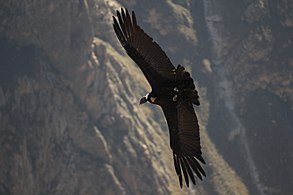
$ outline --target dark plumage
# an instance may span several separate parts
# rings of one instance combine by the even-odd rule
[[[117,10],[118,21],[113,15],[113,24],[114,30],[120,42],[128,54],[141,69],[152,88],[152,91],[140,100],[140,104],[147,102],[161,106],[168,124],[170,136],[170,145],[173,151],[174,164],[176,172],[179,178],[180,185],[182,188],[182,175],[184,176],[187,186],[189,186],[189,178],[195,186],[195,180],[194,173],[198,178],[202,180],[202,175],[206,176],[204,171],[199,162],[205,164],[201,151],[198,121],[192,104],[199,105],[199,96],[192,79],[189,73],[185,70],[183,66],[179,65],[175,68],[165,53],[156,42],[143,31],[137,24],[134,12],[130,15],[127,10],[121,9],[121,13]]]

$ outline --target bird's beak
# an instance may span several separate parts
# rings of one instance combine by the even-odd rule
[[[143,104],[147,102],[147,98],[146,97],[142,97],[140,100],[140,104]]]

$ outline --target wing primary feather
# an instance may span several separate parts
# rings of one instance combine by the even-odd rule
[[[128,11],[126,8],[126,18],[128,30],[129,32],[131,38],[133,33],[133,29],[132,22]]]
[[[126,42],[125,37],[119,24],[119,23],[115,17],[113,17],[114,19],[114,23],[115,29],[114,27],[115,32],[118,32],[117,36],[121,38],[120,42],[123,41],[124,41],[124,44]],[[118,19],[119,21],[119,18]]]
[[[132,11],[132,19],[133,27],[137,27],[136,17],[134,11]]]
[[[178,159],[177,155],[173,154],[174,163],[176,172],[177,173],[180,185],[181,189],[182,187],[182,177],[180,164]]]
[[[205,171],[204,171],[199,163],[195,160],[194,163],[195,161],[196,166],[198,169],[202,174],[203,175],[206,177]]]
[[[180,166],[178,162],[177,155],[176,157],[173,153],[174,164],[177,175],[180,175],[181,169],[180,171]]]
[[[126,34],[126,38],[129,39],[130,35],[130,34],[128,26],[128,22],[126,17],[125,12],[123,8],[121,8],[121,13],[122,19],[124,23],[125,30]]]
[[[114,28],[118,38],[121,44],[124,45],[125,44],[125,40],[123,36],[119,35],[119,32],[117,28],[116,27]]]
[[[201,155],[197,155],[196,158],[204,164],[206,164],[205,160],[203,158]]]
[[[180,165],[181,163],[183,173],[187,187],[189,187],[189,180],[185,165],[181,156],[179,159],[180,161]]]
[[[182,175],[179,175],[179,180],[180,186],[182,189],[183,185],[183,182]]]
[[[181,169],[179,161],[177,155],[173,154],[174,163],[176,172],[177,173],[180,185],[181,189],[183,185],[182,178]]]
[[[120,28],[115,17],[113,17],[114,23],[113,25],[114,29],[115,32],[118,38],[122,45],[124,45],[126,41]]]
[[[193,184],[195,185],[195,180],[194,175],[190,167],[190,166],[185,157],[182,158],[188,173],[190,178],[191,179]]]
[[[197,160],[192,157],[188,157],[188,161],[191,167],[201,181],[202,179],[202,177],[199,171],[198,172],[198,168],[197,168],[195,163],[193,162]]]
[[[127,35],[124,22],[119,11],[117,9],[117,14],[120,26],[122,30],[124,37],[127,38]],[[123,10],[122,7],[121,10]]]

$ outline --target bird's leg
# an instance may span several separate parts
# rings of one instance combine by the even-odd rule
[[[172,99],[174,102],[178,100],[177,99],[178,96],[179,95],[175,94]]]
[[[174,93],[175,91],[176,93],[172,98],[172,99],[175,103],[177,100],[179,90],[176,85],[173,89]],[[171,94],[173,93],[172,91]],[[176,75],[175,74],[175,76],[176,76]]]
[[[182,94],[178,91],[177,95],[176,96],[176,101],[178,98],[179,95],[179,99],[182,99]],[[179,104],[176,105],[176,108],[179,108],[184,101],[180,101]]]

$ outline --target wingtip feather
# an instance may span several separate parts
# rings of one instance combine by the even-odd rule
[[[136,12],[132,11],[132,21],[134,26],[137,26],[136,18],[135,13]]]
[[[185,179],[185,184],[186,182],[187,187],[189,187],[189,180],[185,165],[182,158],[179,158],[180,163],[182,167],[182,171]]]
[[[191,157],[188,157],[188,160],[191,167],[194,172],[200,180],[204,180],[203,179],[200,172],[199,171],[197,167],[197,165],[195,161],[197,160]]]
[[[193,184],[195,185],[195,180],[194,175],[186,158],[183,157],[183,163],[184,163],[190,178]]]
[[[197,161],[196,159],[195,161],[194,161],[198,169],[201,173],[203,175],[206,177],[206,176],[205,172],[201,166]]]

